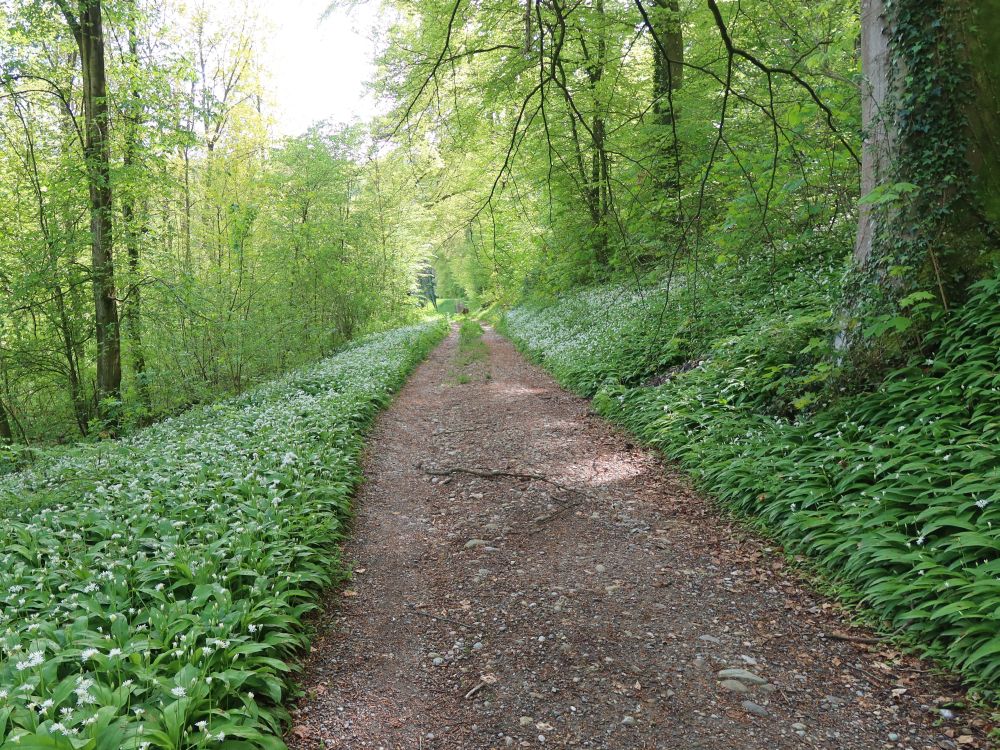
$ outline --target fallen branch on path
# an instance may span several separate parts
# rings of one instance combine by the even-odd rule
[[[444,430],[440,430],[431,434],[433,435],[445,435],[449,434],[471,432],[484,430],[489,428],[483,426],[472,426],[474,427],[459,428]]]
[[[466,693],[465,692],[464,699],[469,699],[473,697],[476,693],[487,686],[485,682],[480,682]]]
[[[475,686],[465,693],[464,698],[469,699],[482,689],[497,682],[499,680],[494,674],[489,673],[481,675],[480,680]]]
[[[525,472],[489,469],[473,467],[428,468],[419,463],[416,465],[427,474],[433,476],[452,476],[460,474],[488,479],[505,478],[544,482],[566,492],[570,492],[593,498],[587,491],[566,485],[543,475]]]
[[[513,472],[498,470],[458,467],[453,467],[445,469],[434,469],[421,467],[426,474],[434,476],[451,476],[455,474],[463,474],[483,478],[497,478],[501,477],[542,481],[557,484],[542,475],[519,472]]]

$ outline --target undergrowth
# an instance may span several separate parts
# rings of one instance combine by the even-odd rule
[[[553,372],[564,385],[593,398],[595,408],[677,461],[732,512],[753,521],[784,542],[790,553],[807,555],[839,589],[926,654],[961,672],[986,697],[996,701],[1000,679],[1000,394],[1000,280],[979,282],[966,306],[936,321],[905,365],[887,375],[877,388],[861,393],[840,393],[836,360],[824,343],[831,339],[829,285],[801,274],[789,278],[776,293],[777,304],[744,301],[737,295],[703,302],[705,315],[696,326],[679,305],[665,305],[663,289],[641,294],[616,285],[580,291],[555,302],[527,304],[510,311],[501,326],[527,355]]]
[[[167,420],[121,441],[86,446],[0,480],[0,743],[0,748],[110,750],[121,748],[284,748],[279,736],[287,716],[280,704],[288,693],[295,656],[306,644],[303,616],[315,607],[319,591],[340,574],[336,547],[360,473],[358,460],[365,429],[410,371],[445,333],[443,322],[400,329],[366,338],[332,357],[235,398]]]

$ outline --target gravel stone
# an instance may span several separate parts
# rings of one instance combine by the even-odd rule
[[[717,674],[718,679],[730,679],[737,680],[752,685],[763,685],[767,684],[767,680],[747,670],[739,668],[722,669]]]
[[[744,683],[733,679],[728,679],[721,681],[720,685],[727,690],[740,693],[748,693],[750,690]]]
[[[770,715],[767,709],[749,700],[744,700],[741,704],[748,713],[761,717],[767,717]]]

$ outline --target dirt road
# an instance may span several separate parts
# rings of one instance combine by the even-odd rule
[[[974,716],[940,710],[958,687],[847,625],[835,606],[795,579],[778,551],[733,524],[651,453],[588,413],[588,402],[568,394],[494,332],[486,332],[489,356],[458,378],[454,333],[418,370],[373,431],[353,539],[343,552],[358,570],[347,591],[333,592],[304,675],[307,694],[295,710],[288,742],[294,748],[661,748],[665,750],[943,748],[988,747]]]

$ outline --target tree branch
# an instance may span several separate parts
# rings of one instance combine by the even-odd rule
[[[729,56],[743,58],[768,75],[777,74],[785,75],[791,78],[808,93],[815,104],[825,113],[827,124],[856,162],[860,165],[860,159],[854,150],[834,124],[832,111],[820,98],[812,86],[797,73],[793,69],[771,66],[760,60],[747,51],[735,46],[721,13],[716,0],[707,0],[709,8],[712,13]]]

